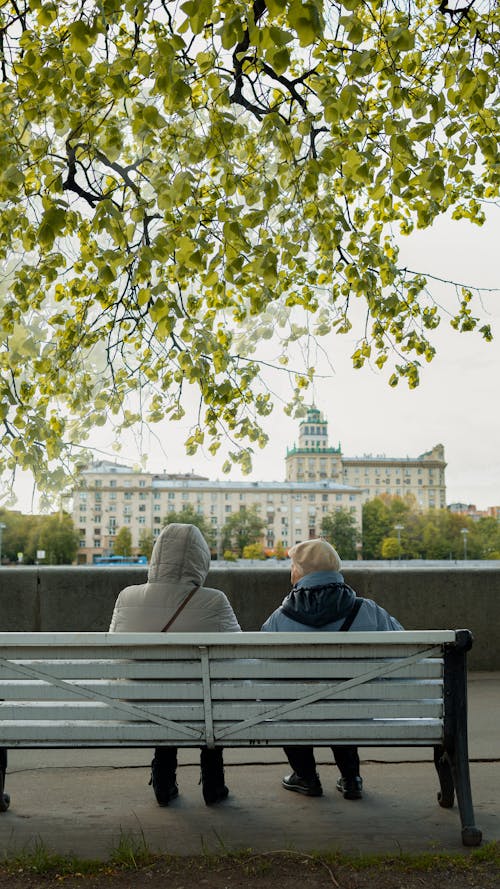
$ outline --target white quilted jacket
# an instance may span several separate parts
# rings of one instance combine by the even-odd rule
[[[237,632],[241,629],[227,597],[222,591],[202,586],[208,573],[210,565],[210,552],[207,544],[198,528],[194,525],[173,523],[164,528],[154,546],[146,583],[127,587],[118,594],[110,626],[110,632],[160,632],[193,587],[200,586],[170,628],[170,632]]]

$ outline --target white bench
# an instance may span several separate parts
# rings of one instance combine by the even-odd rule
[[[473,640],[468,630],[407,632],[185,634],[33,633],[0,633],[0,747],[152,747],[166,743],[181,747],[280,746],[294,744],[380,746],[432,746],[440,783],[439,802],[445,808],[451,807],[457,794],[464,846],[479,846],[482,832],[475,826],[470,784],[467,741],[466,653]]]

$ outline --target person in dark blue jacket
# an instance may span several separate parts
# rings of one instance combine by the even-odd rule
[[[262,630],[269,632],[341,631],[350,629],[358,631],[403,630],[402,625],[384,609],[371,600],[359,597],[344,581],[340,568],[341,564],[339,556],[333,546],[323,539],[312,539],[299,543],[290,549],[292,589],[281,604],[264,623]],[[312,746],[288,746],[284,749],[293,772],[283,778],[282,784],[285,789],[311,796],[321,796],[323,791],[318,774]],[[336,786],[346,799],[361,799],[363,785],[357,748],[353,746],[331,745],[335,760],[341,774]]]

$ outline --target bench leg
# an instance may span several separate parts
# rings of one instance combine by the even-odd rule
[[[4,812],[8,810],[10,803],[10,799],[9,795],[4,793],[4,788],[5,772],[0,768],[0,812]]]
[[[475,826],[470,777],[468,746],[467,707],[467,683],[466,654],[472,643],[471,634],[464,629],[456,632],[456,642],[452,645],[445,645],[444,666],[444,692],[445,700],[443,753],[437,766],[441,782],[444,777],[443,804],[450,801],[449,790],[451,786],[448,770],[451,769],[452,782],[456,793],[462,828],[462,843],[466,846],[480,846],[482,839],[482,832]]]
[[[444,808],[450,808],[454,806],[455,790],[452,768],[448,755],[442,745],[436,745],[434,748],[434,763],[438,775],[440,786],[440,790],[437,795],[439,805]]]
[[[464,846],[480,846],[482,839],[482,832],[475,825],[470,779],[467,744],[463,731],[458,731],[455,748],[450,757],[451,766],[462,826],[462,842]]]

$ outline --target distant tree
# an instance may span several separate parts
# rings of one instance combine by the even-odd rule
[[[464,545],[462,529],[466,529],[469,536],[473,530],[473,521],[469,517],[452,513],[445,509],[431,510],[421,515],[422,556],[426,559],[462,559],[464,555]],[[479,551],[473,544],[473,537],[469,544],[467,540],[468,557],[476,557]]]
[[[232,551],[239,556],[241,556],[245,547],[260,541],[263,535],[265,527],[265,523],[260,514],[258,505],[254,505],[248,508],[244,506],[238,511],[231,514],[226,521],[222,529],[222,541],[223,549]]]
[[[264,560],[267,558],[265,550],[262,542],[256,542],[248,545],[243,548],[242,557],[245,559],[249,559]]]
[[[324,516],[321,523],[321,534],[335,547],[342,559],[356,559],[357,555],[357,545],[360,540],[360,532],[354,515],[347,508],[342,508],[334,512]]]
[[[287,556],[287,551],[281,540],[278,540],[274,548],[274,557],[279,560],[284,560]]]
[[[138,544],[139,550],[139,554],[147,557],[148,561],[150,560],[154,544],[154,537],[152,532],[150,529],[141,531],[139,538]]]
[[[364,559],[377,559],[382,558],[382,543],[385,537],[394,537],[395,525],[403,525],[400,534],[401,545],[407,555],[410,555],[409,541],[410,537],[410,526],[413,526],[416,520],[416,500],[410,496],[404,498],[383,494],[363,504],[362,533],[362,550]]]
[[[120,528],[115,537],[113,547],[113,554],[128,557],[132,555],[132,535],[130,529],[127,527]]]
[[[385,537],[382,542],[381,547],[381,555],[383,559],[394,559],[398,558],[401,554],[401,548],[400,543],[397,538],[393,537]]]
[[[469,527],[468,544],[468,549],[472,558],[489,559],[500,559],[500,523],[495,517],[481,517],[478,521],[473,521]]]
[[[4,509],[0,509],[0,521],[5,527],[2,534],[2,545],[1,549],[2,557],[2,561],[7,562],[14,563],[18,561],[18,554],[23,553],[23,563],[29,563],[31,554],[28,550],[28,542],[31,531],[39,518],[31,515],[24,515],[17,511],[12,511]]]
[[[386,503],[380,498],[375,498],[363,504],[362,519],[362,551],[364,559],[376,559],[381,558],[381,547],[383,539],[390,535],[392,530],[392,525],[390,511]]]
[[[78,549],[79,536],[74,527],[72,517],[65,513],[50,516],[41,518],[38,530],[37,550],[45,551],[44,563],[54,565],[70,564],[75,560]]]
[[[179,512],[173,511],[169,511],[163,521],[163,527],[173,523],[190,524],[194,525],[199,528],[210,548],[213,550],[216,544],[216,531],[204,515],[204,514],[197,512],[192,504],[185,504]]]

